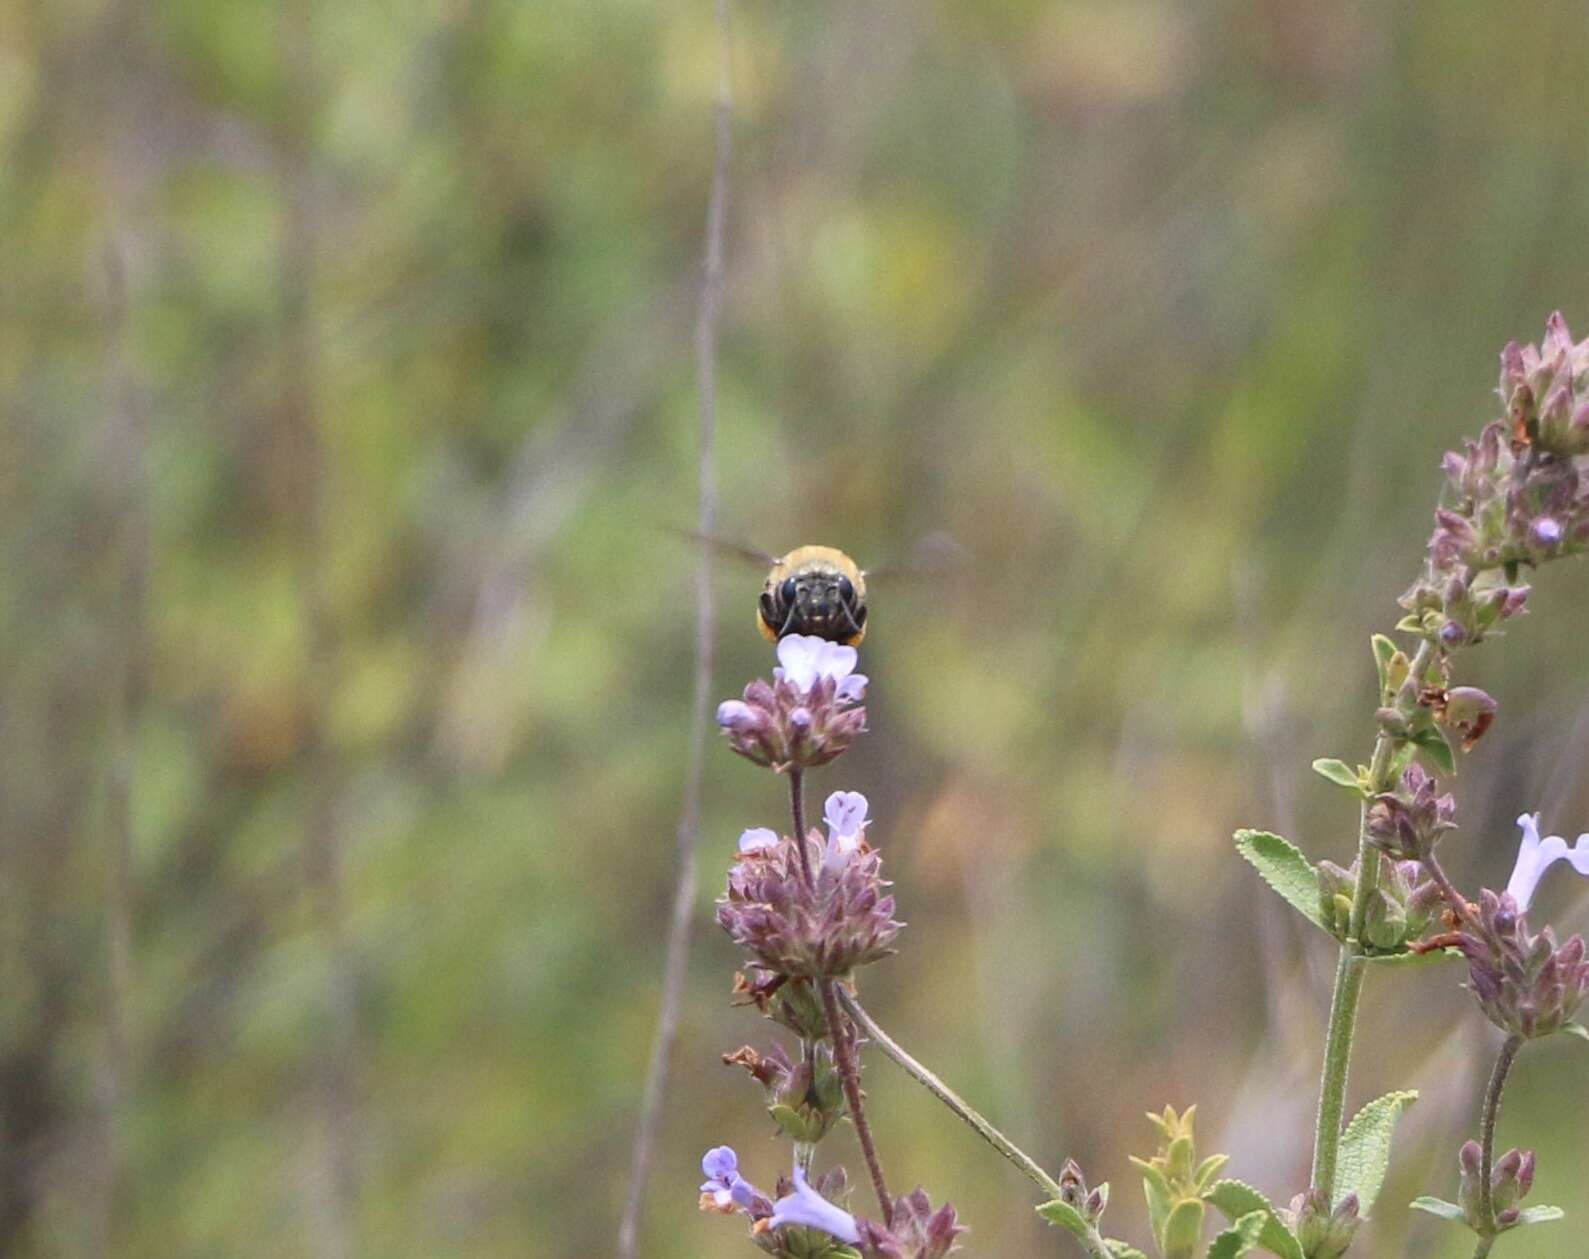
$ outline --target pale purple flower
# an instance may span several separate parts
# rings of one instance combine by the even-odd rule
[[[1559,545],[1564,537],[1564,530],[1559,521],[1549,516],[1542,516],[1533,522],[1530,531],[1530,539],[1537,546],[1543,549],[1550,549]]]
[[[728,729],[745,728],[755,723],[757,715],[754,709],[743,701],[729,700],[719,704],[716,714],[716,720],[719,726]]]
[[[742,853],[747,853],[764,850],[775,846],[780,841],[777,833],[767,827],[745,829],[742,833],[738,842],[738,850]]]
[[[848,1244],[854,1244],[860,1241],[860,1232],[855,1217],[824,1198],[808,1184],[803,1171],[797,1166],[793,1172],[793,1189],[787,1196],[776,1200],[770,1222],[772,1228],[797,1225],[819,1229]]]
[[[720,1146],[709,1150],[701,1161],[702,1172],[707,1178],[700,1187],[702,1208],[728,1214],[736,1209],[748,1210],[759,1198],[764,1198],[756,1188],[740,1176],[737,1169],[737,1154],[730,1146]]]
[[[859,847],[868,823],[868,800],[860,792],[834,792],[827,797],[824,808],[824,818],[827,826],[828,836],[823,865],[826,870],[842,867]]]
[[[775,678],[788,682],[802,692],[809,692],[820,678],[831,678],[836,685],[835,698],[855,702],[864,696],[867,678],[854,672],[859,656],[855,648],[812,636],[791,634],[780,639],[777,646],[777,656],[781,667],[774,670]]]
[[[1553,835],[1541,838],[1538,827],[1538,814],[1523,814],[1517,820],[1523,832],[1518,857],[1506,890],[1514,899],[1520,913],[1527,911],[1534,893],[1546,869],[1555,862],[1565,857],[1581,875],[1589,876],[1589,834],[1580,835],[1572,849],[1562,837]]]

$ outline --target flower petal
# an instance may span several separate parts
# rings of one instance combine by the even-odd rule
[[[853,673],[838,680],[835,692],[835,699],[852,703],[858,702],[864,699],[869,679],[865,674]]]
[[[721,1146],[710,1149],[703,1157],[701,1163],[702,1173],[712,1180],[716,1180],[728,1176],[737,1174],[737,1155],[733,1147]]]
[[[800,691],[809,691],[818,677],[823,648],[827,646],[825,640],[812,636],[793,634],[781,638],[777,644],[776,653],[783,671],[782,677]]]
[[[858,662],[858,652],[854,647],[824,641],[818,660],[818,672],[823,676],[829,677],[838,682],[843,680],[853,673]]]
[[[1541,838],[1538,832],[1538,814],[1524,814],[1517,819],[1523,833],[1517,860],[1506,890],[1516,901],[1519,912],[1526,912],[1539,883],[1547,869],[1558,860],[1566,858],[1580,875],[1589,876],[1589,834],[1580,835],[1571,849],[1562,837],[1553,835]]]
[[[860,1234],[854,1217],[826,1199],[809,1186],[802,1170],[796,1166],[793,1173],[793,1191],[776,1202],[770,1224],[774,1229],[793,1224],[819,1229],[851,1245],[860,1241]]]
[[[745,829],[738,840],[738,848],[741,853],[748,853],[774,847],[778,842],[778,835],[769,828],[762,827]]]
[[[831,835],[856,836],[860,834],[867,823],[868,800],[861,792],[832,792],[827,798],[824,805],[824,817]]]

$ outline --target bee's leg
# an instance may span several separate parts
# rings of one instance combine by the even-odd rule
[[[857,608],[846,602],[842,602],[839,604],[852,634],[861,634],[866,618],[866,610],[864,606]]]

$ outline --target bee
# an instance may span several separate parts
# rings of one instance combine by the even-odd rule
[[[866,634],[867,615],[865,574],[849,556],[839,549],[820,545],[804,545],[773,559],[757,607],[757,626],[765,638],[775,643],[790,634],[810,635],[851,646],[859,646]]]
[[[824,545],[803,545],[779,556],[720,537],[677,529],[678,536],[768,568],[756,611],[757,628],[765,638],[774,643],[791,634],[809,635],[850,646],[859,646],[868,631],[867,579],[880,577],[877,569],[864,570],[844,551]],[[908,578],[964,571],[967,551],[947,533],[933,533],[920,541],[909,564],[883,565],[882,578]]]

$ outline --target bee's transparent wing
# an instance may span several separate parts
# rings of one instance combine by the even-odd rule
[[[879,580],[888,583],[934,576],[948,576],[969,572],[973,558],[972,551],[946,530],[937,530],[925,535],[912,544],[902,557],[865,568],[864,573],[868,585]]]
[[[721,554],[734,557],[767,568],[777,562],[777,558],[761,549],[735,540],[691,530],[669,526],[668,531],[685,540],[714,550]]]

